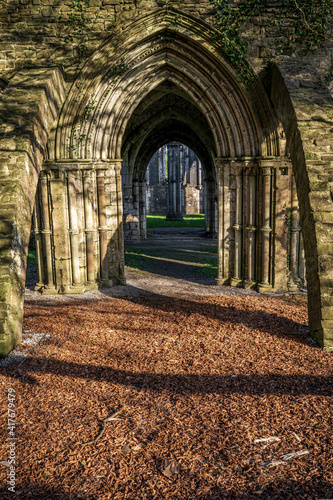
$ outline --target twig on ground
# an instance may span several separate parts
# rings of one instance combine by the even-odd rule
[[[261,465],[265,466],[269,466],[284,465],[288,460],[306,455],[310,453],[309,450],[304,449],[299,451],[286,454],[281,456],[280,459],[267,462],[265,462]]]
[[[119,420],[123,420],[119,418],[115,418],[116,416],[120,414],[122,410],[119,410],[119,411],[102,420],[103,426],[102,430],[101,431],[95,439],[83,444],[82,446],[84,446],[92,444],[96,444],[98,440],[102,437],[106,429],[106,424],[108,421]]]

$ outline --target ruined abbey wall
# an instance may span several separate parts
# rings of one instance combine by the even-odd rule
[[[166,142],[183,142],[200,156],[206,168],[206,201],[207,231],[219,235],[219,265],[217,283],[255,288],[264,291],[293,289],[299,275],[300,252],[304,250],[308,283],[310,332],[322,346],[329,349],[333,346],[333,213],[332,192],[333,174],[332,128],[333,124],[332,75],[333,40],[332,24],[328,23],[319,44],[306,48],[306,41],[293,44],[299,34],[292,21],[297,15],[281,17],[287,4],[279,0],[261,0],[261,11],[244,24],[241,38],[248,42],[244,54],[232,51],[222,38],[217,10],[210,1],[120,0],[61,1],[47,0],[1,0],[0,5],[1,40],[0,45],[0,352],[3,357],[20,341],[26,261],[32,214],[35,208],[36,243],[39,248],[39,284],[44,293],[82,292],[87,289],[123,282],[123,233],[126,228],[144,238],[146,205],[143,196],[146,168],[151,155]]]

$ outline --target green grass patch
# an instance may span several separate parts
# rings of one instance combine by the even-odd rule
[[[34,263],[32,262],[36,261],[36,250],[29,250],[27,258],[28,262],[29,264],[29,262]]]
[[[205,214],[199,214],[197,215],[185,215],[183,220],[177,221],[170,221],[166,220],[166,216],[162,215],[147,215],[147,229],[155,228],[178,227],[192,227],[205,228]]]
[[[138,270],[142,269],[142,268],[144,264],[143,255],[137,254],[132,253],[128,251],[125,251],[125,261],[126,267],[128,267],[132,269],[136,269]]]
[[[206,246],[208,247],[204,247],[200,249],[200,252],[215,254],[219,253],[218,252],[218,250],[217,246]]]
[[[36,250],[29,250],[28,255],[28,260],[29,258],[32,259],[36,259]]]
[[[172,251],[168,249],[140,247],[127,247],[125,250],[125,262],[127,270],[141,271],[149,273],[168,275],[168,267],[172,276],[175,271],[175,265],[180,278],[183,271],[188,276],[189,273],[195,276],[217,277],[217,260],[216,249],[209,247],[204,247],[205,251],[204,254],[187,252],[181,249],[175,249]],[[183,270],[179,266],[184,263]]]

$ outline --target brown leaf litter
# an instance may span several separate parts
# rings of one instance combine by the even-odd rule
[[[1,370],[2,403],[0,416],[2,430],[0,475],[1,481],[0,498],[14,498],[7,488],[7,390],[14,387],[16,396],[16,499],[113,499],[296,499],[333,498],[332,403],[333,357],[307,341],[304,325],[307,321],[306,299],[302,297],[231,296],[171,297],[151,293],[139,298],[108,298],[93,301],[31,302],[25,305],[24,328],[33,332],[47,332],[50,336],[32,352],[22,365]]]

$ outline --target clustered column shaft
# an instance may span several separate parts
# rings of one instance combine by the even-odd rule
[[[48,290],[53,293],[55,292],[55,288],[53,278],[52,252],[51,245],[51,236],[50,217],[49,210],[48,181],[46,173],[42,172],[41,175],[40,182],[42,214],[42,230],[43,240],[45,251],[46,273],[46,278],[47,284],[43,290]]]
[[[265,167],[260,171],[262,172],[263,186],[263,198],[262,202],[263,222],[261,229],[262,235],[262,275],[260,287],[268,287],[270,284],[270,241],[272,228],[271,227],[271,183],[272,169],[269,167]]]
[[[91,284],[95,282],[94,257],[94,235],[95,231],[93,227],[93,196],[92,175],[92,171],[84,171],[83,176],[84,202],[85,223],[86,245],[86,252],[87,274],[87,283]]]
[[[224,173],[222,165],[217,165],[218,195],[218,249],[218,276],[216,280],[216,285],[222,285],[224,282],[224,243],[223,239],[224,221],[224,196],[223,189]],[[208,199],[208,192],[207,197]]]
[[[244,282],[244,288],[251,288],[255,283],[255,241],[256,227],[255,223],[256,219],[256,212],[255,208],[256,204],[256,176],[253,168],[245,170],[245,185],[247,200],[246,198],[245,211],[245,216],[246,224],[245,228],[246,232],[246,276]]]
[[[70,235],[71,255],[72,273],[73,287],[82,287],[81,280],[80,272],[79,251],[79,233],[78,229],[77,208],[77,204],[76,195],[77,191],[78,171],[69,171],[67,176],[68,182],[68,194],[69,216],[69,231]]]
[[[36,254],[37,266],[37,273],[38,281],[35,287],[36,292],[37,291],[42,289],[44,285],[44,277],[43,254],[43,249],[42,234],[41,229],[39,223],[40,219],[39,194],[39,186],[37,189],[35,207],[33,215],[33,219],[35,236]]]
[[[242,167],[234,167],[235,175],[236,188],[235,201],[235,223],[233,227],[235,240],[234,241],[235,248],[234,263],[234,275],[231,281],[232,286],[237,286],[241,281],[242,269],[242,232],[243,228],[242,221],[242,179]]]
[[[145,181],[140,181],[139,186],[139,210],[140,232],[140,238],[144,240],[147,236],[146,227],[146,205],[145,201],[146,193],[146,185]]]
[[[114,160],[114,169],[116,189],[117,205],[117,242],[118,252],[117,259],[119,263],[119,267],[118,284],[125,284],[126,282],[125,278],[124,261],[124,248],[123,225],[123,209],[122,186],[122,181],[121,172],[122,164],[121,160]]]
[[[295,180],[292,174],[291,181],[291,216],[290,239],[290,265],[289,272],[288,289],[292,291],[297,291],[298,268],[298,264],[300,232],[299,215],[297,193]]]
[[[167,219],[172,220],[180,220],[183,218],[181,208],[181,184],[180,167],[178,163],[180,161],[179,148],[180,147],[179,143],[171,143],[167,145],[168,153],[168,202]]]
[[[101,280],[103,284],[108,285],[108,270],[107,247],[108,242],[107,237],[106,214],[105,185],[105,174],[104,170],[97,170],[97,182],[98,204],[99,229],[100,249],[100,270]]]

